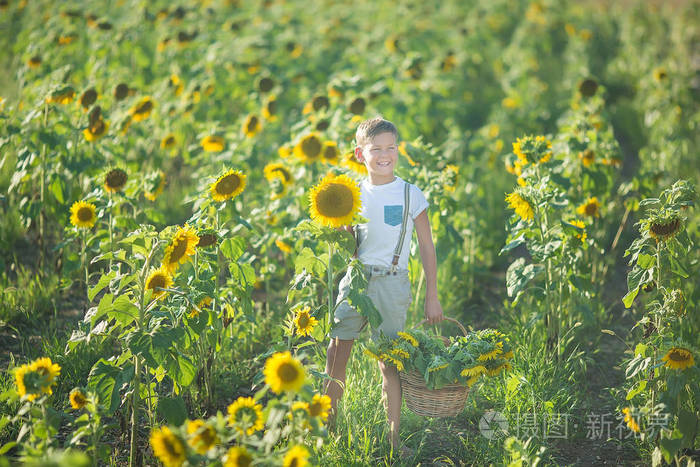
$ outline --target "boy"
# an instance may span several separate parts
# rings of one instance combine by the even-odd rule
[[[398,131],[392,123],[379,117],[361,122],[357,129],[355,157],[367,167],[368,177],[360,183],[362,206],[361,215],[368,219],[368,223],[356,225],[358,244],[357,256],[364,266],[368,280],[367,293],[383,318],[382,324],[371,332],[374,340],[382,331],[388,338],[395,338],[405,325],[407,310],[412,300],[407,267],[412,233],[415,225],[426,282],[425,317],[431,325],[443,320],[443,312],[438,298],[436,280],[437,268],[435,251],[427,213],[428,204],[421,190],[394,175],[394,169],[398,161]],[[325,391],[331,399],[332,413],[335,417],[338,399],[342,396],[347,364],[353,343],[367,323],[366,319],[352,308],[345,298],[348,292],[350,277],[348,272],[339,285],[338,303],[330,336],[331,340],[327,353],[326,373],[340,383],[330,380]],[[396,367],[379,361],[379,365],[383,380],[383,386],[391,446],[396,453],[399,448],[399,427],[402,396],[399,376]],[[404,456],[411,451],[404,447],[400,451]]]

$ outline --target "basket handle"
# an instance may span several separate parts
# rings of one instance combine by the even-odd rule
[[[450,317],[444,317],[443,321],[448,321],[452,322],[457,325],[462,332],[465,336],[467,335],[467,331],[461,323],[455,319]],[[414,326],[414,328],[425,324],[429,322],[426,318]]]

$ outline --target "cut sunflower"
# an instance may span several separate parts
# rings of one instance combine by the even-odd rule
[[[351,224],[355,216],[361,209],[360,190],[356,182],[346,175],[335,175],[330,173],[322,179],[320,183],[311,189],[309,194],[310,210],[310,216],[317,223],[330,227],[338,227]]]
[[[243,191],[246,185],[246,178],[247,176],[238,170],[230,169],[218,178],[210,187],[210,194],[215,201],[222,202],[236,197]]]

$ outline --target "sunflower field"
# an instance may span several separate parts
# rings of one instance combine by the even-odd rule
[[[177,2],[134,0],[1,0],[0,9],[0,283],[0,465],[326,466],[373,465],[694,465],[700,458],[700,313],[698,203],[700,123],[700,4],[696,1],[448,0],[440,2],[399,1],[199,0]],[[368,172],[353,152],[357,124],[378,114],[396,124],[400,133],[398,175],[421,188],[429,202],[428,212],[438,260],[439,298],[445,313],[469,330],[463,334],[452,322],[421,328],[426,282],[415,239],[409,266],[413,297],[404,340],[384,349],[387,361],[424,371],[432,388],[457,380],[470,386],[466,404],[457,416],[426,418],[403,406],[400,437],[412,454],[402,456],[390,449],[378,364],[356,348],[350,359],[345,393],[334,419],[324,389],[326,352],[339,281],[353,261],[354,238],[340,227],[358,221],[359,183]],[[379,318],[357,274],[351,298],[373,324]],[[453,346],[428,362],[432,336],[452,336]]]

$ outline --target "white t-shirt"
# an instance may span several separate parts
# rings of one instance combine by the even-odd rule
[[[400,235],[404,205],[404,187],[405,181],[397,176],[391,183],[380,185],[373,185],[366,179],[360,183],[362,208],[360,214],[368,219],[368,223],[355,225],[359,240],[358,258],[363,264],[390,267],[395,249]],[[409,194],[410,204],[403,246],[400,255],[398,265],[399,269],[407,269],[414,224],[413,220],[430,205],[422,192],[416,185],[409,184]]]

